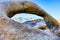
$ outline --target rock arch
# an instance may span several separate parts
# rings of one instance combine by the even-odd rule
[[[58,22],[51,16],[42,9],[40,8],[35,4],[31,2],[25,1],[21,1],[23,2],[4,2],[0,3],[0,30],[1,28],[0,32],[0,36],[1,34],[4,35],[1,39],[5,40],[31,40],[29,39],[33,40],[37,40],[41,38],[41,36],[42,36],[48,35],[42,31],[42,30],[31,28],[24,27],[23,25],[15,21],[10,19],[10,17],[11,17],[17,13],[24,13],[22,12],[26,13],[37,14],[35,15],[42,16],[44,18],[48,26],[47,20],[48,21],[49,20],[51,22],[56,26],[58,26]],[[52,39],[50,37],[51,36],[52,36],[51,34],[49,37],[48,36],[47,37],[49,38],[46,39],[50,39],[48,40]],[[7,30],[7,34],[6,31],[4,28],[8,29]],[[11,28],[12,28],[13,29],[11,29]],[[17,30],[18,28],[18,31]],[[11,31],[12,30],[12,33]],[[1,33],[2,32],[4,33]],[[20,35],[22,36],[19,36]],[[12,38],[12,36],[13,36],[13,37]],[[8,38],[7,39],[7,37],[8,37]],[[16,37],[17,37],[17,38],[16,39]],[[3,38],[4,38],[5,39],[3,39]],[[53,39],[54,39],[54,38],[53,37]],[[17,31],[17,32],[16,32],[16,31]],[[18,34],[17,33],[18,32]]]
[[[45,19],[46,23],[47,21],[48,20],[54,24],[52,25],[58,26],[58,22],[50,15],[42,9],[35,4],[31,2],[25,1],[21,1],[23,2],[7,2],[6,4],[6,2],[1,5],[2,6],[3,5],[2,9],[3,7],[6,14],[9,18],[18,13],[26,13],[35,14],[39,16],[41,16]],[[47,24],[48,24],[49,23],[47,23]]]

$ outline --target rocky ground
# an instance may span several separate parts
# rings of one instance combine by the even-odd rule
[[[49,30],[41,30],[40,28],[39,30],[43,31],[42,34],[48,34],[44,36],[39,36],[40,38],[38,38],[36,39],[36,37],[38,37],[37,35],[36,37],[32,37],[31,40],[32,40],[32,38],[34,38],[34,40],[36,39],[36,40],[60,40],[60,38]],[[30,25],[33,25],[32,23],[35,23],[35,25],[37,20],[31,20],[31,21],[27,21],[31,23],[26,23],[25,25],[23,24],[25,27],[31,28],[32,26],[30,26]],[[19,21],[21,21],[19,20],[18,22],[20,23]],[[50,36],[49,38],[48,36]],[[27,25],[30,24],[30,25]],[[47,35],[49,35],[47,36]],[[20,19],[20,18],[19,18]],[[23,19],[23,18],[22,19]],[[14,20],[14,19],[13,19]],[[39,22],[40,22],[40,21]],[[29,26],[29,27],[28,26]],[[33,28],[34,28],[34,27]],[[51,39],[52,38],[52,39]]]
[[[42,30],[38,29],[36,29],[28,27],[24,27],[23,24],[21,24],[15,21],[10,19],[5,16],[4,18],[4,16],[1,12],[0,15],[0,40],[57,40],[59,38],[55,36],[56,35],[52,36],[53,34],[48,33],[50,34],[48,34]],[[55,39],[55,37],[56,37],[56,38]]]

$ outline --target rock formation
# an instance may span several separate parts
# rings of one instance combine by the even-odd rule
[[[18,13],[29,13],[38,15],[43,17],[45,20],[48,26],[48,21],[47,23],[48,20],[54,24],[56,26],[58,26],[58,22],[51,16],[40,8],[35,4],[31,2],[26,1],[22,1],[20,2],[4,2],[0,3],[0,40],[56,40],[51,36],[53,35],[47,34],[42,30],[38,29],[31,28],[25,27],[24,28],[23,24],[21,24],[11,19],[10,18],[14,15]]]

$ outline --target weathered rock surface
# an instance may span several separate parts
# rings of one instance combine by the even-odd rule
[[[36,29],[32,28],[29,28],[22,26],[23,25],[12,20],[8,19],[4,17],[2,18],[0,18],[0,40],[49,40],[47,39],[51,40],[53,39],[41,30]]]

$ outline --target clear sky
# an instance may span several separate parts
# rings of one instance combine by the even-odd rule
[[[55,18],[58,19],[60,18],[60,0],[37,0],[39,1],[35,0],[32,0],[33,3],[34,2],[37,4],[43,9]],[[31,0],[30,0],[30,1],[31,1]]]
[[[28,0],[35,3],[47,12],[55,18],[58,19],[60,19],[60,0]],[[8,0],[0,0],[0,2],[5,1],[10,1]],[[14,1],[15,0],[13,0],[13,1]]]

